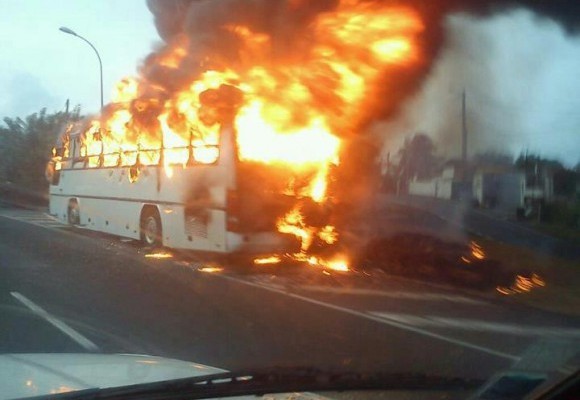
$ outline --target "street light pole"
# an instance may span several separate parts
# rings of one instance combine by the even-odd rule
[[[101,110],[104,106],[103,95],[103,74],[102,61],[98,51],[92,43],[85,38],[78,34],[72,30],[66,27],[60,27],[59,30],[65,33],[75,36],[84,41],[93,49],[97,57],[99,62],[100,80],[100,98]]]

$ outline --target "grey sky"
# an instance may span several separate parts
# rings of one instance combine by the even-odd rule
[[[81,104],[84,112],[97,112],[99,107],[99,86],[98,63],[92,49],[83,41],[59,31],[59,26],[67,26],[92,42],[99,51],[103,60],[105,103],[108,99],[115,82],[125,76],[134,74],[139,63],[150,51],[154,42],[159,40],[149,11],[144,0],[52,0],[0,0],[0,94],[0,117],[24,116],[45,106],[51,111],[64,108],[65,100],[70,97],[71,105]]]

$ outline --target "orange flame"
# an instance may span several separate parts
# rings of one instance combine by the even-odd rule
[[[499,286],[495,289],[500,293],[505,295],[509,295],[525,293],[531,292],[535,288],[545,287],[546,283],[544,279],[534,272],[530,277],[527,277],[519,274],[515,276],[514,281],[510,287]]]
[[[303,252],[291,255],[294,260],[305,262],[312,266],[325,268],[341,272],[346,272],[350,270],[348,265],[348,261],[345,257],[338,255],[333,258],[328,260],[324,258],[317,256],[310,256]]]
[[[219,273],[223,271],[223,269],[222,267],[212,266],[204,266],[199,268],[198,267],[198,271],[208,273]]]
[[[277,264],[281,262],[281,258],[278,256],[274,255],[272,256],[271,256],[259,258],[254,259],[254,264],[259,265],[268,265]]]
[[[145,257],[147,258],[162,259],[173,258],[173,256],[171,253],[163,252],[156,252],[158,253],[154,253],[146,254]]]
[[[486,258],[485,253],[480,245],[474,241],[471,241],[470,244],[471,251],[471,255],[475,258],[479,260],[482,260]]]
[[[291,234],[295,236],[301,242],[301,251],[306,252],[312,243],[314,235],[315,227],[309,227],[305,224],[303,215],[302,215],[299,207],[295,207],[282,218],[278,222],[277,227],[279,232]]]

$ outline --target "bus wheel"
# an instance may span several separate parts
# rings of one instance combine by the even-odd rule
[[[158,211],[155,209],[148,208],[143,211],[141,222],[141,240],[146,244],[153,247],[162,246],[162,227]]]
[[[80,223],[80,209],[77,201],[75,200],[71,200],[68,207],[67,214],[67,219],[69,224],[72,225],[79,225]]]

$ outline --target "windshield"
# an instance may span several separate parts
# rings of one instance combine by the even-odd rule
[[[346,389],[455,391],[458,399],[501,385],[534,395],[577,371],[580,365],[580,101],[576,94],[580,88],[580,8],[571,2],[496,1],[284,0],[229,0],[27,1],[4,0],[0,73],[0,291],[0,384],[8,388],[5,399],[229,373],[252,376],[262,392]]]

